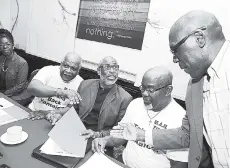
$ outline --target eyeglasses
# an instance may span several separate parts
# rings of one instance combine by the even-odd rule
[[[150,88],[145,88],[142,84],[139,88],[142,93],[146,91],[149,93],[147,94],[153,93],[168,86],[170,85],[166,85],[162,87],[158,88],[157,89],[152,87]]]
[[[174,64],[175,63],[179,62],[179,60],[176,56],[175,58],[175,55],[179,48],[188,38],[196,33],[201,30],[206,30],[206,28],[207,27],[203,26],[199,28],[198,28],[190,33],[181,40],[175,45],[171,47],[170,46],[172,54],[174,55],[173,60]]]
[[[111,69],[117,71],[119,70],[119,65],[114,65],[104,64],[99,67],[101,67],[106,71]]]

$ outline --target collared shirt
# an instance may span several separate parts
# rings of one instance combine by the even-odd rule
[[[230,143],[229,134],[229,123],[230,101],[230,68],[229,70],[230,63],[230,45],[229,41],[226,41],[219,52],[215,59],[209,68],[207,72],[211,79],[204,78],[203,93],[203,112],[204,122],[206,127],[207,133],[204,128],[203,131],[204,135],[208,143],[212,150],[212,155],[214,166],[216,168],[229,168],[228,160],[230,159],[230,150],[229,141]]]

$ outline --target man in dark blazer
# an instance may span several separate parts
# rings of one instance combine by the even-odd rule
[[[86,154],[84,158],[78,163],[77,167],[79,167],[83,164],[93,155],[93,151],[88,149],[91,149],[92,140],[95,138],[103,137],[109,134],[112,127],[118,124],[118,123],[123,117],[129,104],[132,100],[132,96],[126,91],[121,87],[116,84],[118,78],[119,66],[116,60],[112,57],[108,56],[101,60],[97,69],[97,72],[101,79],[91,79],[82,81],[78,89],[78,93],[80,94],[82,99],[77,107],[76,105],[75,108],[84,124],[87,130],[82,132],[82,136],[85,136],[85,139],[88,139],[86,150]],[[113,149],[107,149],[107,154],[113,157]]]
[[[168,130],[142,130],[128,127],[117,130],[111,131],[111,135],[118,137],[125,135],[126,139],[139,140],[144,141],[149,144],[153,145],[156,150],[161,149],[175,149],[189,147],[188,168],[229,168],[230,151],[229,148],[229,135],[230,91],[229,85],[230,81],[230,70],[229,66],[230,58],[230,42],[226,40],[222,31],[222,27],[214,15],[210,13],[202,11],[191,11],[180,18],[174,23],[170,30],[169,39],[170,48],[172,52],[174,63],[178,63],[181,68],[192,77],[187,89],[186,101],[186,109],[187,113],[183,120],[180,128]],[[137,139],[131,139],[134,134]]]
[[[121,87],[116,84],[118,78],[119,66],[117,62],[114,58],[110,57],[104,57],[100,62],[97,71],[101,79],[91,79],[82,81],[78,89],[78,93],[80,94],[82,99],[76,109],[80,117],[85,125],[87,130],[81,134],[87,139],[92,137],[94,138],[98,137],[102,137],[109,134],[109,130],[119,122],[123,117],[125,113],[127,107],[132,99],[131,95]]]

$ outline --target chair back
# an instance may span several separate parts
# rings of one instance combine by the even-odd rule
[[[30,83],[33,78],[37,73],[40,69],[35,69],[31,74],[28,81]]]

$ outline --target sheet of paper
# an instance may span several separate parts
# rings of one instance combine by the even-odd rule
[[[3,98],[0,98],[0,109],[5,109],[14,105],[15,104],[13,104],[7,100]]]
[[[55,125],[52,130],[48,134],[56,144],[64,150],[78,157],[84,157],[87,143],[87,140],[85,140],[84,136],[80,136],[80,134],[81,132],[86,130],[86,129],[84,125],[80,119],[77,113],[73,107],[68,111],[64,115]]]
[[[123,167],[117,164],[108,158],[103,154],[94,153],[93,156],[90,157],[89,160],[88,160],[81,166],[79,167],[82,168],[91,168],[95,167],[106,168],[123,168]]]
[[[40,149],[42,153],[48,154],[51,155],[68,156],[69,157],[77,157],[77,156],[70,153],[62,149],[50,138],[42,145],[42,147]]]
[[[0,109],[0,127],[2,125],[16,121],[17,121],[17,120],[6,112]]]

